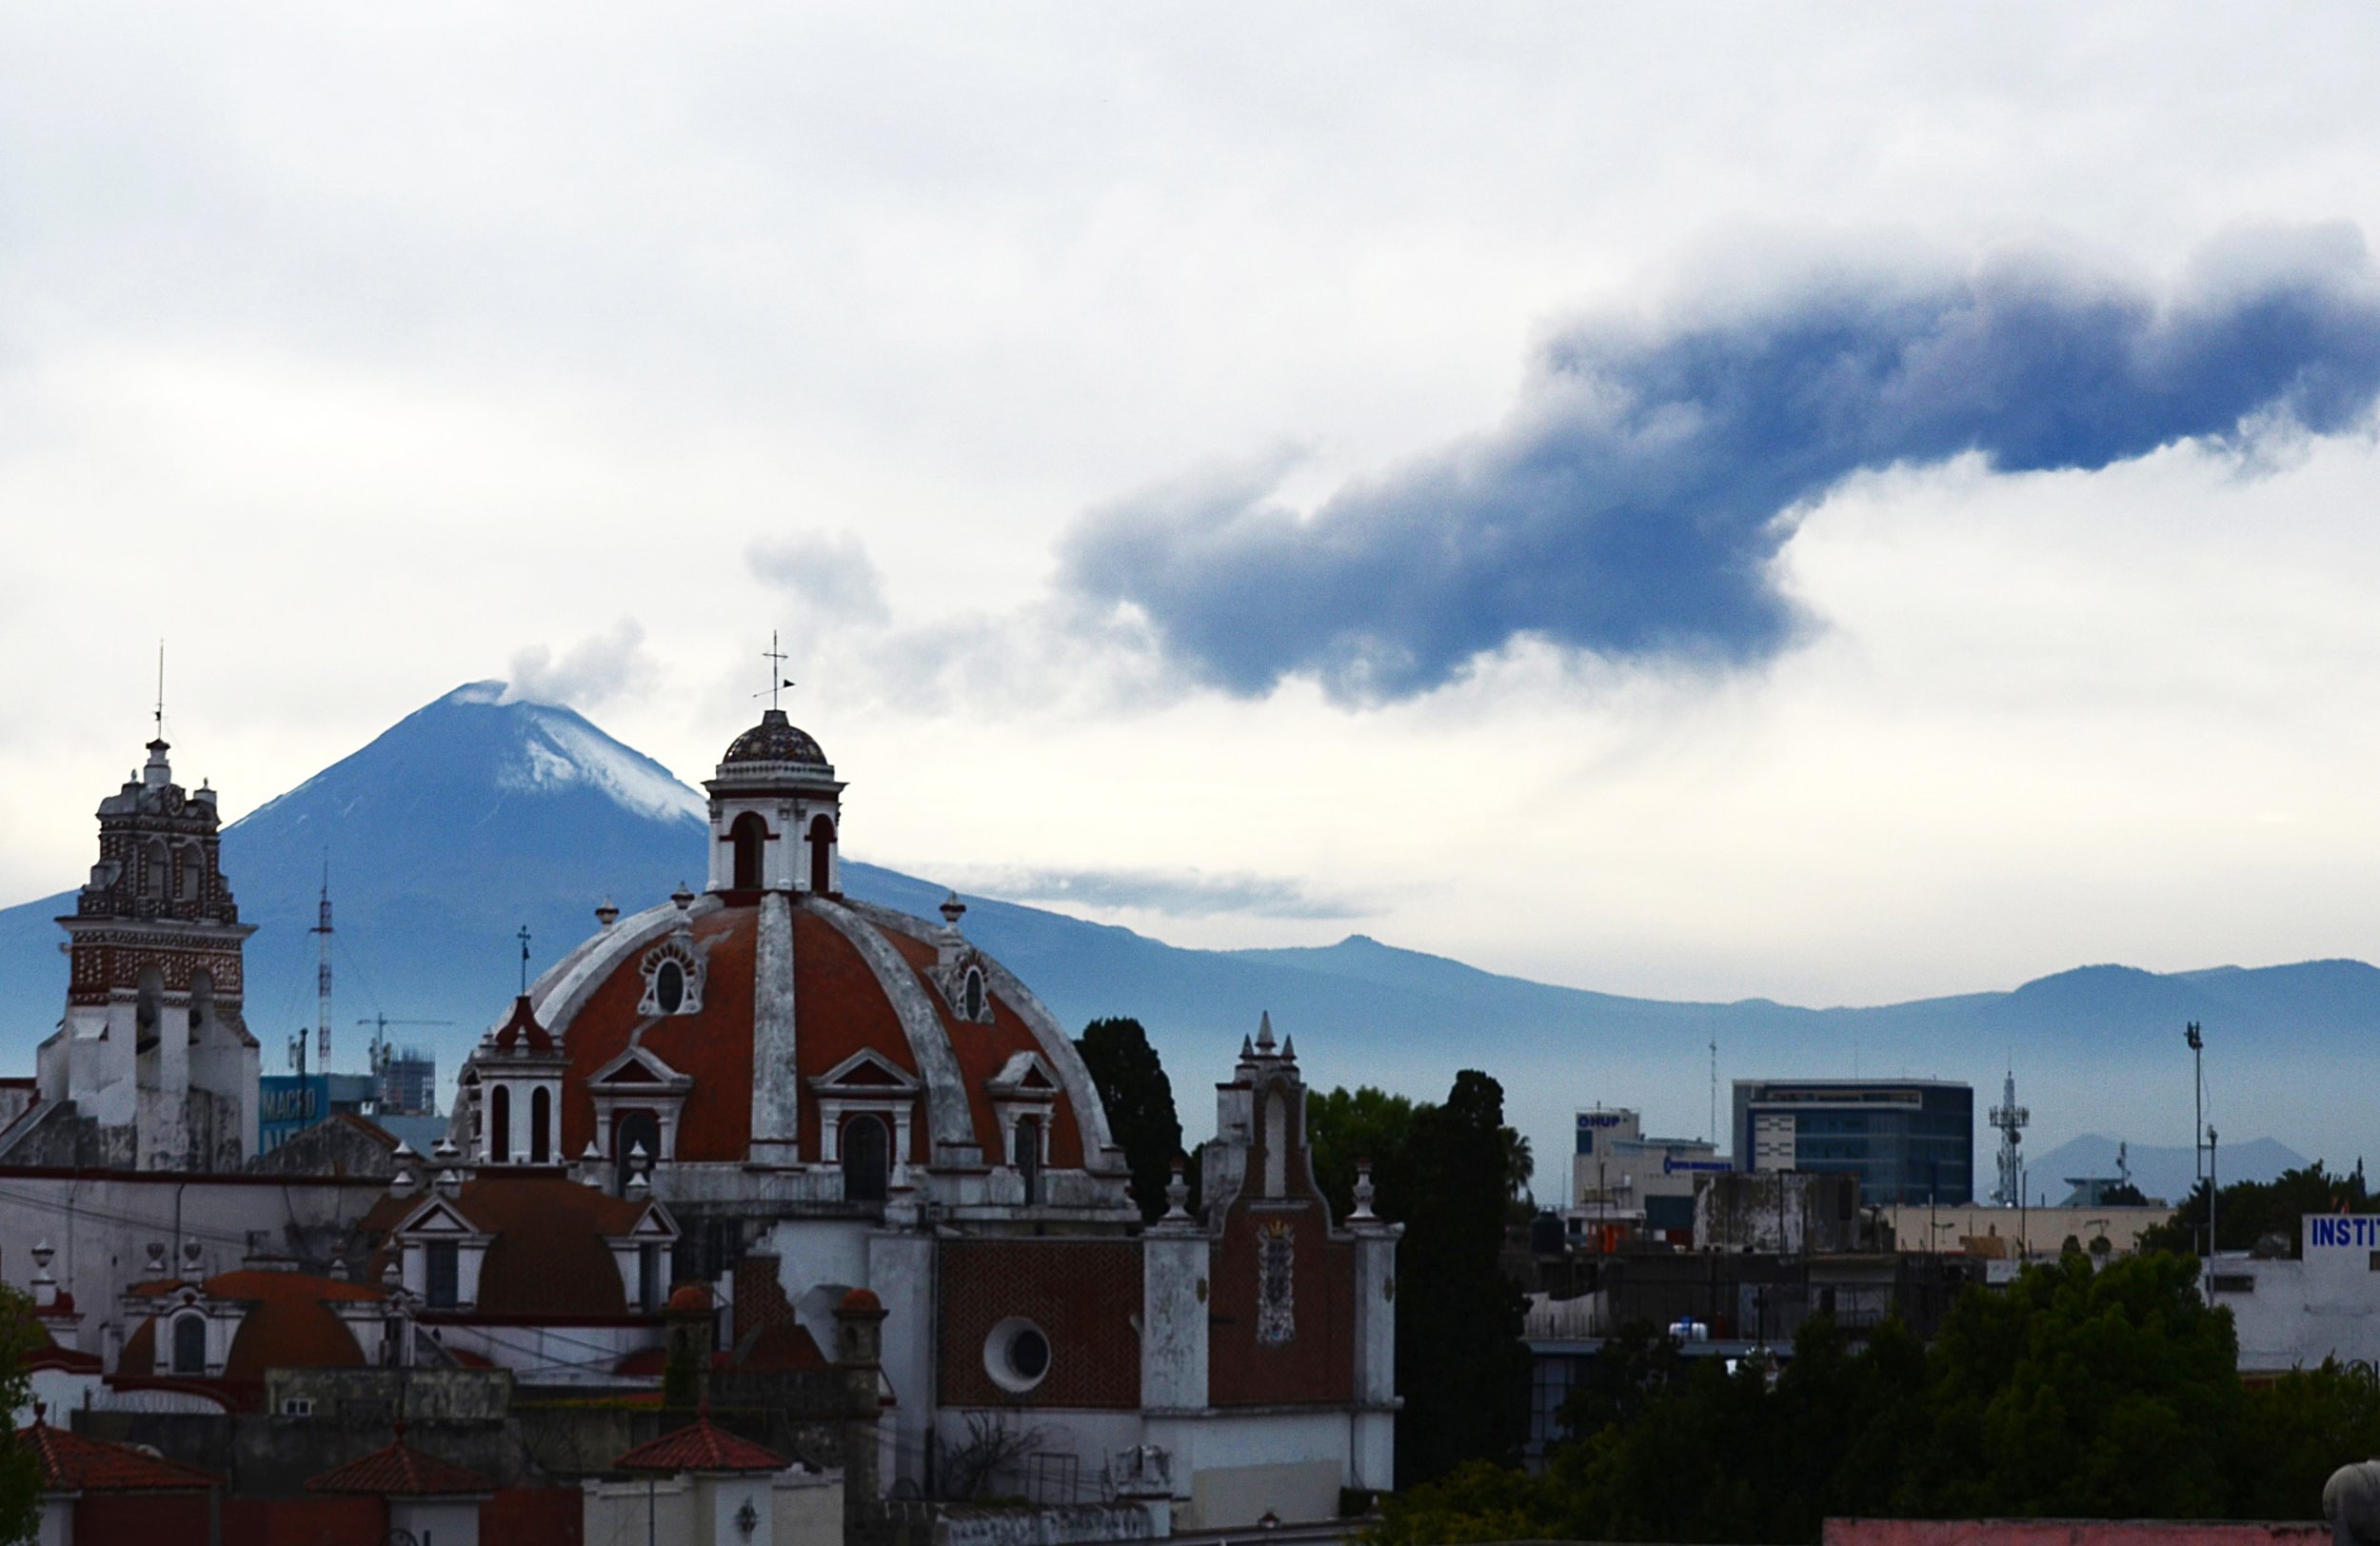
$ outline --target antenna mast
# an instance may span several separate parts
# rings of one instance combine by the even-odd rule
[[[1718,1085],[1717,1044],[1715,1038],[1709,1042],[1710,1065],[1710,1109],[1708,1132],[1715,1145],[1717,1141],[1716,1115],[1718,1100]]]
[[[2012,1067],[2005,1080],[2003,1104],[1990,1109],[1989,1123],[2002,1135],[1997,1160],[1998,1181],[1992,1199],[2002,1207],[2019,1206],[2023,1198],[2024,1179],[2020,1155],[2021,1132],[2030,1122],[2030,1111],[2016,1103]]]
[[[317,1065],[327,1072],[330,1059],[332,997],[332,903],[327,892],[327,858],[326,849],[323,863],[323,877],[317,926],[308,931],[320,937],[320,955],[318,970],[318,1032]]]

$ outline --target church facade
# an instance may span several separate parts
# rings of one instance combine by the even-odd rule
[[[946,1490],[950,1468],[998,1460],[1042,1496],[1091,1497],[1112,1485],[1118,1454],[1162,1451],[1186,1527],[1331,1516],[1343,1489],[1387,1487],[1392,1476],[1395,1227],[1367,1215],[1335,1222],[1310,1173],[1295,1050],[1263,1026],[1219,1094],[1219,1136],[1205,1153],[1203,1218],[1180,1205],[1145,1229],[1094,1083],[1066,1032],[1021,981],[968,941],[955,896],[927,921],[844,896],[840,872],[843,783],[817,743],[774,708],[728,747],[711,781],[707,883],[625,918],[605,910],[597,932],[555,963],[486,1035],[462,1070],[448,1150],[481,1178],[565,1166],[585,1185],[664,1205],[675,1230],[666,1278],[782,1306],[817,1345],[832,1345],[834,1309],[858,1289],[882,1301],[887,1481],[918,1495]]]

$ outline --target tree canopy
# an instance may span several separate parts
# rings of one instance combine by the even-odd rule
[[[1392,1500],[1378,1537],[1392,1546],[1521,1538],[1674,1541],[1816,1541],[1826,1516],[2317,1517],[2323,1481],[2337,1465],[2380,1452],[2380,1384],[2369,1370],[2330,1364],[2248,1387],[2238,1377],[2231,1318],[2195,1293],[2195,1260],[2155,1252],[2097,1267],[2076,1252],[2054,1264],[2030,1268],[2004,1290],[1969,1289],[1929,1347],[1891,1321],[1857,1348],[1825,1317],[1807,1322],[1782,1370],[1689,1357],[1647,1327],[1614,1339],[1564,1410],[1573,1431],[1540,1477],[1477,1462]]]
[[[1168,1077],[1140,1022],[1130,1018],[1105,1018],[1092,1021],[1075,1043],[1100,1094],[1112,1136],[1124,1152],[1134,1198],[1145,1220],[1153,1221],[1166,1211],[1166,1192],[1173,1161],[1181,1152],[1181,1131]]]
[[[2217,1250],[2249,1250],[2269,1235],[2287,1241],[2291,1256],[2302,1254],[2302,1226],[2304,1215],[2367,1211],[2372,1199],[2359,1160],[2354,1169],[2344,1175],[2330,1174],[2319,1158],[2308,1165],[2286,1171],[2270,1182],[2237,1181],[2221,1188],[2216,1214]],[[2208,1213],[2208,1183],[2202,1179],[2171,1220],[2142,1233],[2142,1248],[2194,1254],[2203,1247]]]

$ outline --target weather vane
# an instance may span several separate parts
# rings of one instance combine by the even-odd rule
[[[780,649],[777,631],[772,629],[770,650],[763,652],[764,659],[770,662],[771,685],[766,691],[771,700],[771,709],[780,708],[779,697],[781,689],[796,686],[794,680],[782,678],[783,663],[789,657]]]

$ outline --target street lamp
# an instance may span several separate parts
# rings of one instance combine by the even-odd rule
[[[2186,1042],[2193,1057],[2193,1147],[2194,1179],[2200,1182],[2207,1180],[2207,1172],[2203,1105],[2203,1038],[2200,1023],[2193,1021],[2186,1023]],[[2207,1255],[2211,1256],[2213,1240],[2211,1222],[2213,1211],[2212,1194],[2210,1188],[2208,1247]]]

